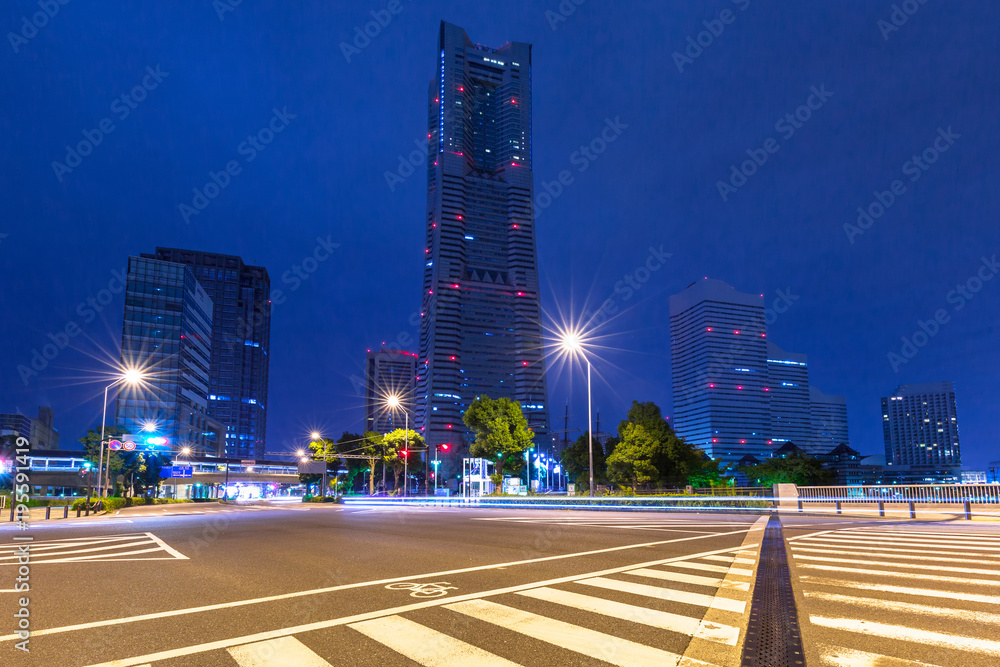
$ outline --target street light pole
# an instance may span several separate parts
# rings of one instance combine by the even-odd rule
[[[408,446],[408,411],[404,409],[404,452],[407,452],[404,456],[404,478],[403,497],[407,497],[408,473],[408,457],[409,453]]]
[[[594,473],[593,450],[592,415],[591,386],[591,365],[589,359],[587,359],[587,377],[588,399],[588,438],[589,460],[589,485],[590,497],[594,497]]]
[[[103,473],[103,466],[104,444],[106,418],[107,398],[108,390],[118,382],[110,384],[105,388],[104,393],[103,411],[102,418],[100,444],[99,442],[100,453],[98,469],[98,497],[102,497],[102,492],[104,478]],[[110,460],[110,452],[109,457]]]

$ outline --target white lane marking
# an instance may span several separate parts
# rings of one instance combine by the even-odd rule
[[[739,629],[732,626],[704,621],[700,619],[580,594],[546,587],[519,592],[519,595],[524,596],[654,627],[733,646],[738,642]]]
[[[119,552],[112,554],[94,554],[83,556],[79,556],[41,560],[32,560],[33,564],[49,564],[73,562],[82,562],[95,561],[95,559],[104,559],[98,562],[106,560],[131,560],[120,558],[124,556],[162,551],[159,546],[148,548],[123,552]]]
[[[355,623],[348,626],[425,667],[447,667],[451,665],[473,665],[487,667],[517,667],[517,664],[480,648],[457,639],[433,629],[414,622],[397,615]]]
[[[229,648],[227,653],[242,667],[332,667],[330,663],[318,655],[298,640],[292,637],[283,637],[258,643]]]
[[[125,548],[153,543],[153,541],[143,536],[138,538],[131,538],[138,541],[129,542],[125,543],[121,542],[106,546],[55,552],[49,551],[44,553],[38,554],[33,545],[30,551],[34,557],[33,561],[46,557],[56,555],[61,556],[68,554],[103,551]],[[20,556],[0,556],[0,561],[17,558]],[[14,563],[0,563],[1,565]],[[40,560],[37,562],[46,562]]]
[[[944,617],[954,621],[984,623],[996,625],[1000,625],[1000,614],[970,610],[946,608],[937,606],[902,602],[884,599],[860,597],[822,592],[823,591],[804,590],[803,595],[807,598],[859,606],[875,610],[894,613],[905,612],[928,616]]]
[[[662,665],[674,667],[680,664],[682,656],[603,633],[484,600],[471,600],[463,602],[445,605],[445,608],[531,637],[570,651],[599,659],[616,665],[631,667],[638,665]]]
[[[165,542],[151,533],[145,533],[153,540],[165,551],[179,560],[188,560],[189,558],[185,556],[175,549],[166,544]]]
[[[1000,586],[1000,580],[978,579],[972,579],[964,577],[954,577],[939,575],[881,570],[874,570],[866,568],[853,568],[849,567],[802,563],[796,566],[800,569],[806,569],[861,574],[871,576],[880,576],[894,578],[902,578],[973,585],[990,586]],[[867,586],[866,582],[860,586]]]
[[[739,576],[751,576],[754,570],[741,568],[712,565],[696,562],[677,562],[670,565],[672,567],[727,574],[731,574]]]
[[[904,529],[892,530],[894,529],[881,529],[854,528],[849,529],[856,533],[883,535],[911,535],[935,537],[937,538],[942,537],[953,536],[990,539],[1000,540],[1000,537],[996,537],[994,532],[960,532],[951,530],[946,528],[936,531],[924,531]]]
[[[709,560],[719,562],[726,562],[734,564],[752,565],[756,562],[754,558],[748,558],[724,556],[707,556],[700,560]]]
[[[749,582],[728,582],[721,579],[691,575],[662,570],[656,570],[645,568],[639,568],[626,571],[627,574],[683,583],[737,590],[748,592],[750,584]]]
[[[896,658],[879,654],[870,653],[836,646],[820,645],[819,649],[822,662],[826,667],[905,667],[915,665],[926,667],[940,667],[930,663]]]
[[[810,615],[810,621],[813,625],[872,636],[949,648],[1000,657],[1000,641],[996,641],[948,633],[936,632],[918,628],[880,623],[858,619],[834,618]]]
[[[939,562],[984,564],[989,563],[982,558],[962,558],[918,555],[906,549],[904,554],[889,554],[880,549],[878,553],[862,552],[855,550],[839,550],[824,548],[813,548],[791,545],[790,549],[793,553],[805,552],[856,556],[911,560],[923,560]],[[963,552],[962,555],[971,555]]]
[[[667,587],[657,586],[601,577],[593,577],[572,582],[580,584],[621,592],[675,602],[743,614],[746,608],[746,602],[733,599],[673,589]]]
[[[849,535],[841,534],[836,536],[827,536],[812,538],[810,542],[836,543],[847,544],[880,546],[884,543],[890,546],[901,547],[915,547],[944,548],[961,550],[1000,551],[1000,545],[994,546],[972,543],[967,544],[954,541],[915,541],[903,538],[880,538],[876,540],[862,535]]]
[[[1000,576],[1000,569],[969,568],[963,567],[952,567],[939,564],[930,565],[874,560],[868,560],[866,555],[853,558],[840,558],[816,556],[793,553],[793,558],[797,560],[803,560],[842,563],[861,565],[871,565],[915,569],[972,574],[995,575]]]
[[[117,542],[143,538],[145,537],[146,533],[135,533],[122,536],[91,538],[93,537],[81,538],[72,538],[35,542],[31,542],[31,550],[33,553],[37,551],[79,546],[88,546],[96,544],[107,544],[111,542]],[[15,544],[0,545],[0,554],[8,550],[15,551],[19,546]]]
[[[863,586],[865,591],[877,591],[927,597],[932,597],[1000,605],[1000,597],[975,594],[961,593],[945,590],[917,588],[884,584],[877,584],[865,582]],[[837,580],[803,574],[799,579],[801,583],[822,586],[828,586],[856,590],[860,587],[857,581]]]
[[[33,636],[73,631],[204,612],[321,594],[349,589],[383,585],[391,583],[494,569],[501,569],[512,566],[530,564],[661,545],[743,533],[748,531],[738,530],[730,533],[719,533],[709,536],[684,537],[667,540],[550,556],[422,574],[414,574],[398,577],[322,588],[236,601],[114,619],[84,623],[56,628],[32,631]],[[733,552],[733,548],[726,548],[651,562],[646,564],[664,564],[672,561],[708,555]],[[570,581],[582,575],[575,575],[564,579],[540,582],[536,585],[546,585],[563,581]],[[18,634],[0,635],[0,642],[18,639]],[[615,574],[635,566],[626,566],[603,572]],[[595,575],[603,573],[589,573]]]

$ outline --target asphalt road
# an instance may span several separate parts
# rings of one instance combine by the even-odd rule
[[[238,507],[202,504],[133,508],[114,517],[34,523],[28,532],[0,526],[0,665],[153,665],[160,667],[211,665],[600,665],[737,665],[748,619],[763,522],[753,515],[434,508],[374,508],[331,506]],[[811,664],[851,665],[878,664],[995,665],[1000,655],[1000,535],[992,524],[946,524],[792,517],[783,520],[803,636]],[[21,593],[11,592],[17,568],[14,537],[31,536],[30,654],[15,650],[15,613]],[[979,640],[964,643],[951,635]]]

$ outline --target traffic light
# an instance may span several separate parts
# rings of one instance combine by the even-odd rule
[[[448,444],[442,444],[440,447],[442,451],[447,451],[450,447],[450,445]]]
[[[400,455],[404,457],[407,457],[409,452],[407,450],[403,449],[404,450],[400,450]]]

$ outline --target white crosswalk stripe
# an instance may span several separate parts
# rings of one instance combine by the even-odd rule
[[[1000,641],[986,638],[1000,627],[1000,565],[1000,539],[988,533],[919,530],[856,528],[803,537],[789,542],[796,577],[802,586],[804,604],[799,616],[809,621],[803,632],[807,639],[812,630],[823,635],[824,643],[816,648],[821,664],[830,667],[862,666],[883,667],[998,664]],[[855,649],[862,641],[866,651]]]
[[[19,548],[28,547],[32,564],[76,563],[139,560],[187,560],[188,558],[151,533],[146,532],[119,536],[106,536],[25,542],[14,544],[0,545],[0,566],[18,566]]]
[[[518,633],[552,646],[546,657],[552,665],[560,662],[558,651],[566,652],[561,662],[573,662],[569,654],[583,655],[616,665],[659,665],[682,667],[718,667],[715,663],[632,640],[559,618],[561,609],[570,609],[596,618],[612,619],[715,645],[732,652],[737,646],[750,609],[747,588],[730,589],[731,576],[752,576],[757,551],[743,548],[737,551],[663,564],[657,568],[639,568],[620,573],[621,578],[585,576],[564,585],[530,588],[489,599],[477,598],[442,604],[441,609],[482,626],[477,631],[469,630],[459,639],[443,628],[455,628],[455,624],[437,620],[429,623],[395,614],[349,623],[347,627],[416,664],[432,667],[471,665],[487,667],[518,667],[513,655],[500,655],[475,644],[472,638],[498,632]],[[329,666],[329,662],[308,647],[308,634],[301,640],[292,636],[227,648],[226,652],[241,667]],[[699,570],[718,573],[719,577],[696,576],[664,568],[693,565]],[[695,593],[670,586],[673,582],[704,587],[706,592]],[[632,581],[629,575],[658,580],[656,585]],[[593,595],[569,589],[574,586],[591,588]],[[531,611],[521,607],[525,604],[534,604]],[[500,645],[517,646],[518,642],[506,642]],[[714,614],[710,621],[705,614]]]

